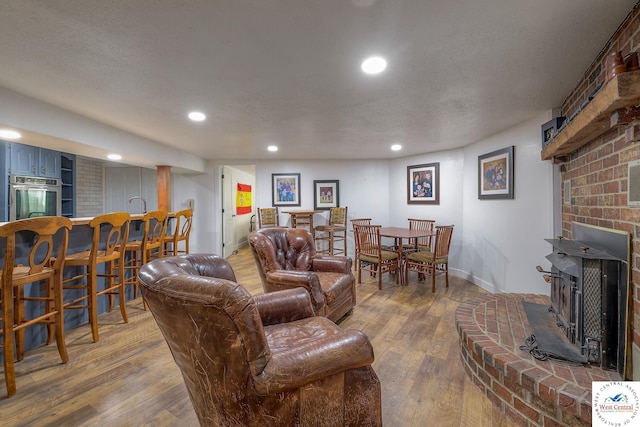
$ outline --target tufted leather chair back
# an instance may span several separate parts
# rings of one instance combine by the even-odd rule
[[[276,227],[256,230],[255,237],[251,239],[257,261],[262,264],[261,274],[272,272],[277,270],[302,271],[307,271],[311,269],[312,261],[316,253],[312,235],[306,229]]]
[[[236,283],[232,268],[225,259],[215,255],[190,254],[153,260],[140,268],[139,279],[144,297],[179,367],[201,426],[268,427],[318,425],[381,426],[380,383],[371,365],[374,359],[372,346],[364,333],[353,329],[343,330],[328,318],[315,316],[310,297],[305,290],[297,288],[251,296],[242,286]]]
[[[260,374],[271,356],[260,316],[250,294],[240,285],[235,282],[235,275],[226,260],[214,255],[193,254],[184,256],[159,259],[142,267],[139,274],[144,296],[167,342],[175,360],[181,371],[195,409],[203,425],[230,425],[224,414],[242,413],[242,400],[233,401],[230,396],[254,395],[251,378]],[[203,424],[202,417],[209,417],[217,413],[217,419],[209,419]],[[203,326],[214,324],[216,328],[206,328],[206,335],[203,335]]]

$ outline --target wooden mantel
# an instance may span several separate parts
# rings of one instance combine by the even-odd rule
[[[542,160],[550,160],[556,157],[565,156],[574,152],[610,129],[617,124],[611,116],[619,110],[628,107],[634,107],[640,105],[640,70],[617,75],[604,86],[595,96],[551,141],[548,145],[543,148],[541,155]]]

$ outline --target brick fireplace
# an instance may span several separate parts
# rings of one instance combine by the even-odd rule
[[[640,248],[640,207],[629,206],[627,198],[628,187],[628,169],[629,163],[640,159],[640,109],[636,104],[616,111],[607,117],[603,127],[593,134],[600,134],[566,156],[554,157],[553,161],[560,166],[562,197],[562,232],[564,238],[572,238],[572,223],[575,222],[603,227],[630,233],[631,237],[631,261],[629,267],[631,274],[630,292],[632,300],[632,312],[631,316],[632,338],[636,354],[634,358],[635,372],[639,372],[640,326],[640,259],[636,248]],[[605,60],[613,51],[622,51],[623,55],[640,50],[640,8],[637,4],[586,72],[574,90],[567,96],[560,109],[560,116],[571,117],[586,102],[597,88],[605,83]]]
[[[531,332],[531,326],[524,311],[522,301],[547,305],[551,303],[548,296],[527,294],[497,294],[487,295],[465,302],[458,307],[455,314],[456,326],[460,338],[462,363],[468,376],[490,401],[520,426],[591,426],[591,381],[621,381],[618,372],[589,365],[571,364],[556,360],[542,361],[532,357],[525,351],[521,350],[520,346]]]

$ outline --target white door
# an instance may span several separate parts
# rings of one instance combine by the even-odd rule
[[[223,257],[227,258],[238,250],[238,245],[236,235],[236,220],[234,198],[235,194],[233,190],[234,186],[233,185],[234,181],[232,171],[229,167],[223,167],[222,174],[222,187],[223,209]]]

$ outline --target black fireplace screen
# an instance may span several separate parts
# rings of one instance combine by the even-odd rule
[[[630,237],[628,233],[573,222],[572,227],[573,240],[560,238],[546,240],[553,245],[553,252],[546,257],[552,265],[551,271],[542,271],[546,281],[550,283],[551,306],[547,309],[553,321],[562,332],[561,337],[571,343],[588,362],[597,364],[606,369],[616,370],[626,379],[631,377],[630,355],[629,294],[629,281],[628,266],[630,250]],[[546,319],[528,319],[547,340],[554,340],[557,334],[545,332]],[[541,347],[566,348],[562,344],[558,347],[548,342],[540,343]],[[559,356],[568,360],[583,361],[579,357]],[[540,316],[541,310],[531,309],[532,315]]]

